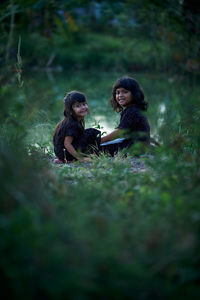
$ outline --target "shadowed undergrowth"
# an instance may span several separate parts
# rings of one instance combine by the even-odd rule
[[[145,162],[146,172],[133,172],[133,159],[130,153],[126,159],[120,155],[114,159],[104,155],[94,158],[89,164],[77,163],[61,166],[53,165],[49,157],[52,157],[51,130],[54,126],[49,113],[53,106],[59,111],[61,106],[52,100],[47,103],[46,99],[58,98],[58,92],[49,91],[41,105],[42,97],[34,97],[35,91],[27,91],[26,86],[22,89],[16,90],[14,97],[8,85],[1,90],[4,121],[1,125],[0,154],[0,181],[1,197],[0,212],[1,254],[0,263],[2,290],[10,299],[67,299],[89,299],[93,298],[118,299],[182,299],[198,298],[199,291],[199,232],[200,218],[199,189],[198,185],[200,176],[199,161],[199,132],[197,123],[199,119],[198,100],[196,93],[188,92],[185,84],[183,91],[179,90],[180,98],[173,87],[157,96],[164,99],[165,109],[159,114],[156,99],[151,109],[153,124],[156,129],[157,116],[162,115],[158,132],[161,147],[150,150],[151,158],[140,157],[139,162]],[[12,100],[9,104],[9,112],[5,107],[5,100],[9,93]],[[37,109],[46,105],[46,110]],[[103,111],[102,105],[97,110]]]

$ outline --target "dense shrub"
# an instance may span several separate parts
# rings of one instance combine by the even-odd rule
[[[199,293],[199,227],[200,223],[199,190],[199,131],[197,125],[199,118],[199,110],[188,111],[188,102],[180,103],[179,99],[185,95],[192,106],[198,106],[198,98],[193,93],[185,94],[186,86],[179,98],[171,86],[170,91],[173,95],[173,101],[166,97],[166,108],[162,115],[159,136],[162,146],[151,151],[151,158],[139,158],[140,162],[146,160],[147,172],[133,173],[130,154],[125,160],[121,155],[115,159],[101,155],[88,164],[77,163],[60,167],[53,165],[46,153],[51,153],[51,133],[47,124],[53,104],[57,105],[57,98],[47,104],[45,113],[41,113],[41,106],[54,96],[51,92],[35,101],[31,110],[29,97],[40,90],[26,89],[27,84],[19,90],[11,81],[9,85],[3,87],[3,100],[9,95],[13,100],[10,105],[8,115],[4,100],[2,108],[4,118],[1,122],[0,157],[0,183],[1,195],[0,214],[1,250],[0,263],[2,291],[9,299],[74,299],[78,298],[138,299],[198,299]],[[154,107],[151,112],[159,116],[158,112]],[[35,143],[40,135],[43,137],[37,145]],[[155,85],[152,93],[159,89]]]

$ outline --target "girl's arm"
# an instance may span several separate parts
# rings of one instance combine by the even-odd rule
[[[109,134],[101,138],[101,143],[104,143],[110,141],[119,137],[120,135],[120,133],[121,129],[117,129],[115,130]]]
[[[78,153],[75,149],[72,144],[72,142],[74,138],[73,136],[66,136],[64,141],[64,145],[67,151],[75,158],[80,161],[89,161],[90,159],[86,157],[84,157],[79,154]]]

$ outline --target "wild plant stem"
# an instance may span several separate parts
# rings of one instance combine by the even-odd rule
[[[10,0],[11,12],[10,25],[10,29],[9,33],[8,40],[6,48],[6,54],[5,59],[6,63],[8,62],[10,55],[10,49],[12,44],[13,36],[14,27],[15,11],[14,0]]]
[[[17,76],[16,74],[18,81],[20,87],[24,86],[23,85],[23,82],[21,77],[22,69],[22,61],[20,53],[21,45],[21,36],[19,36],[18,45],[17,60],[16,68]]]

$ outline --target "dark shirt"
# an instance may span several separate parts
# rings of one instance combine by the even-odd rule
[[[116,128],[122,129],[126,129],[127,131],[127,135],[132,138],[131,139],[132,142],[140,141],[148,143],[150,142],[150,127],[148,121],[146,117],[142,112],[140,108],[136,106],[130,106],[122,111],[121,114],[119,126]]]
[[[59,159],[64,160],[64,150],[63,152],[64,146],[64,141],[66,136],[70,136],[74,137],[72,144],[75,148],[76,149],[80,139],[84,131],[84,130],[81,125],[81,124],[74,120],[69,122],[63,121],[63,122],[58,130],[54,136],[53,141],[54,147],[54,151],[56,155]]]

